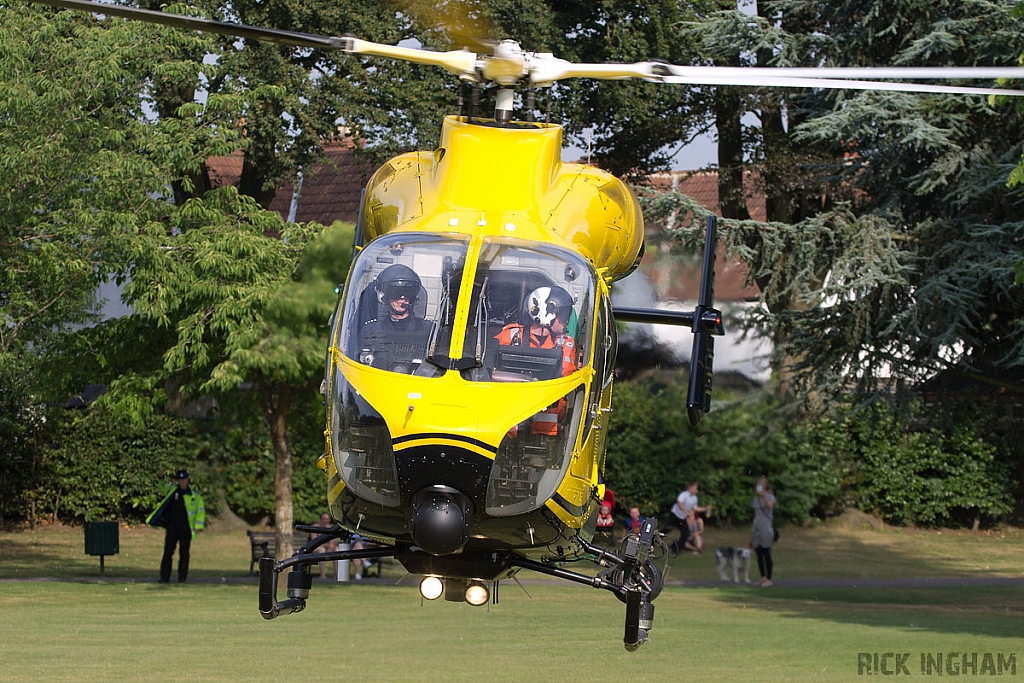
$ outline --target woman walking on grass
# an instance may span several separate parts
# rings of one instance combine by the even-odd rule
[[[775,539],[773,520],[773,512],[776,500],[766,477],[762,476],[757,481],[755,487],[755,495],[753,499],[754,518],[751,530],[751,548],[755,551],[759,570],[761,575],[757,585],[765,587],[773,585],[772,577],[773,567],[771,548]]]

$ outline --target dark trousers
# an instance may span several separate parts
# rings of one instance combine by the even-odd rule
[[[687,521],[678,517],[670,512],[666,524],[662,531],[663,533],[669,530],[673,526],[679,529],[680,537],[677,543],[676,552],[682,552],[690,535],[690,530]]]
[[[164,551],[160,568],[160,581],[165,583],[169,582],[172,569],[172,558],[176,545],[179,549],[178,578],[179,583],[186,582],[189,568],[191,535],[191,529],[187,526],[171,526],[166,529]]]
[[[766,548],[756,547],[755,550],[759,571],[761,576],[771,580],[773,568],[773,562],[771,554],[771,548]]]

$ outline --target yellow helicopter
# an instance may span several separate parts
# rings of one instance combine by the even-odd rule
[[[714,336],[724,334],[721,314],[714,306],[715,221],[708,219],[699,301],[690,312],[611,308],[610,286],[636,268],[644,251],[644,224],[637,198],[623,182],[596,167],[561,162],[562,128],[556,124],[512,119],[515,87],[545,87],[565,78],[642,79],[670,84],[719,84],[851,88],[981,94],[1024,94],[1014,90],[880,82],[866,79],[1022,77],[1022,68],[974,69],[968,74],[940,69],[766,69],[677,66],[654,62],[627,64],[576,64],[502,40],[486,55],[463,50],[440,52],[269,29],[79,0],[35,0],[50,5],[287,44],[405,60],[440,67],[471,83],[498,86],[494,116],[470,112],[445,118],[437,149],[399,155],[377,170],[366,185],[359,214],[356,254],[332,320],[323,389],[327,402],[326,448],[318,463],[326,475],[327,501],[336,526],[297,528],[321,534],[288,559],[260,561],[259,611],[267,619],[303,610],[312,585],[310,566],[325,561],[393,557],[420,580],[421,597],[483,605],[496,601],[499,583],[526,569],[612,592],[626,605],[624,645],[632,651],[647,639],[664,576],[656,560],[657,522],[651,518],[615,552],[593,544],[598,507],[604,497],[603,472],[616,350],[616,321],[688,325],[694,333],[688,402],[689,421],[695,425],[710,408]],[[315,548],[354,533],[372,546],[317,554]],[[595,576],[566,568],[573,561],[591,562],[600,569]],[[278,600],[278,576],[287,570],[287,599]]]

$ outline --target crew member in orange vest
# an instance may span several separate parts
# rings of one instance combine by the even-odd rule
[[[577,370],[575,341],[571,335],[566,334],[566,328],[573,310],[572,296],[561,287],[541,287],[532,291],[525,299],[522,308],[522,323],[509,323],[495,337],[500,345],[523,346],[530,348],[550,349],[558,347],[561,351],[561,375],[565,376]],[[559,421],[564,414],[566,402],[561,398],[558,402],[531,419],[531,434],[557,435]]]

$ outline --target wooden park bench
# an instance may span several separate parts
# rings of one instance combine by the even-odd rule
[[[249,571],[250,575],[254,574],[254,568],[261,558],[266,557],[274,557],[274,550],[275,536],[274,532],[263,532],[247,530],[247,533],[251,548],[251,559]]]
[[[261,558],[266,557],[275,558],[275,533],[272,531],[265,532],[259,531],[247,530],[247,535],[249,539],[251,550],[250,575],[254,574],[254,568],[258,563]],[[296,550],[307,542],[307,534],[294,531],[293,538],[294,551]]]
[[[254,574],[254,568],[262,557],[274,558],[275,533],[247,530],[247,535],[249,539],[251,550],[250,575]],[[391,563],[391,558],[374,558],[363,575],[369,577],[373,572],[380,579],[383,563]],[[295,532],[294,542],[296,550],[307,541],[304,533]]]

